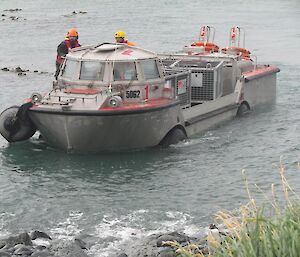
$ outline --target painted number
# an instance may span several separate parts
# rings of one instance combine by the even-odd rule
[[[129,90],[131,91],[126,91],[126,98],[139,98],[140,94],[140,90]]]

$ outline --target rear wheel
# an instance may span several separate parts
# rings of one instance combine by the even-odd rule
[[[159,145],[164,147],[168,147],[167,146],[179,143],[179,142],[184,140],[188,138],[187,137],[184,131],[181,129],[177,127],[175,128],[174,128],[170,131],[167,134],[160,143]]]
[[[243,116],[250,112],[250,107],[248,103],[247,102],[243,102],[238,108],[237,112],[237,116]]]

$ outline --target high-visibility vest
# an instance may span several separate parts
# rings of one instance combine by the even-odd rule
[[[79,47],[81,46],[78,42],[78,41],[77,39],[74,47],[71,46],[70,41],[70,40],[66,38],[65,41],[64,41],[68,49],[68,51],[73,48]],[[60,64],[64,61],[63,60],[62,56],[61,56],[57,54],[56,63]]]

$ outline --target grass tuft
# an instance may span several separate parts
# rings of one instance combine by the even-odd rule
[[[286,178],[284,165],[280,164],[278,168],[279,172],[284,199],[285,201],[284,206],[278,203],[275,193],[275,187],[273,183],[271,186],[272,193],[271,208],[275,210],[272,216],[265,214],[265,209],[257,206],[248,189],[248,184],[245,178],[248,195],[250,199],[249,204],[240,207],[239,216],[234,213],[224,212],[217,213],[216,218],[218,222],[224,224],[232,236],[226,237],[220,246],[215,248],[211,254],[215,257],[280,257],[300,257],[300,204],[299,197],[290,186]],[[300,170],[299,162],[298,166]]]
[[[280,177],[284,201],[284,204],[278,202],[274,184],[271,185],[272,199],[267,199],[271,206],[268,208],[258,207],[250,192],[244,169],[242,172],[244,178],[249,200],[247,204],[241,206],[238,211],[231,212],[229,211],[219,211],[215,216],[215,220],[218,226],[225,226],[226,236],[221,237],[217,230],[210,230],[207,237],[208,248],[205,250],[201,249],[196,245],[188,245],[183,247],[176,242],[164,242],[164,245],[171,247],[176,250],[175,257],[202,257],[206,256],[211,257],[300,257],[300,198],[294,191],[289,184],[286,178],[284,165],[281,162],[278,168]],[[266,210],[273,214],[266,215]],[[300,162],[298,166],[300,171]]]

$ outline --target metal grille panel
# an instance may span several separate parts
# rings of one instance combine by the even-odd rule
[[[165,65],[166,69],[165,71],[171,72],[182,71],[187,71],[191,73],[188,83],[190,86],[188,94],[191,104],[196,103],[200,103],[213,100],[221,96],[223,92],[222,78],[223,76],[223,61],[216,61],[200,60],[200,61],[196,59],[192,60],[182,58],[184,59],[173,59],[163,60],[163,65]],[[185,95],[180,96],[179,88],[176,88],[177,83],[175,82],[176,95],[184,102],[186,101]],[[179,77],[175,78],[179,80]]]
[[[186,105],[190,104],[190,89],[189,84],[187,78],[180,78],[182,79],[178,78],[177,77],[176,90],[176,94],[178,97],[180,101],[181,105]],[[178,81],[185,81],[185,89],[186,89],[184,93],[180,93],[179,85]]]
[[[201,73],[202,75],[202,83],[200,86],[196,85],[192,85],[191,90],[191,98],[193,102],[202,101],[206,101],[213,100],[214,98],[214,71],[212,70],[205,70],[201,71],[193,71],[192,77],[195,73]]]
[[[171,87],[175,89],[175,94],[176,96],[179,100],[182,107],[186,107],[190,106],[191,102],[191,93],[190,78],[191,72],[185,70],[175,69],[166,69],[164,72],[166,79],[166,83],[169,83]]]

